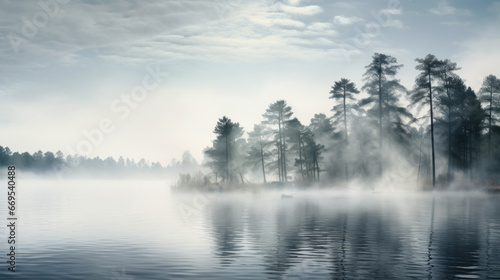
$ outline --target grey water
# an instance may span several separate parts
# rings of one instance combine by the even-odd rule
[[[283,190],[252,193],[216,194],[197,193],[180,195],[171,193],[165,181],[22,181],[18,182],[18,212],[16,273],[7,270],[7,227],[0,227],[0,244],[1,252],[0,279],[289,279],[500,279],[500,195],[475,192],[400,192],[374,193],[326,191],[293,191],[293,198],[282,199]],[[0,220],[7,222],[7,207],[5,195],[0,195]]]

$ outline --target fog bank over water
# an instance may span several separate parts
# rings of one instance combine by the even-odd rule
[[[17,275],[19,279],[47,278],[110,279],[116,275],[146,279],[247,279],[252,276],[261,279],[293,279],[299,277],[312,279],[339,278],[401,279],[406,277],[442,279],[448,277],[500,277],[498,263],[500,256],[500,228],[498,195],[479,192],[450,191],[446,192],[394,191],[369,192],[353,190],[312,189],[308,190],[288,189],[253,192],[211,192],[173,193],[165,180],[36,180],[20,179],[18,183],[19,216],[21,223],[19,245],[22,251],[18,258],[19,263]],[[0,198],[0,207],[6,208],[6,198]],[[8,277],[6,270],[0,270],[0,277]],[[0,235],[6,236],[6,229],[2,226]]]
[[[0,122],[0,193],[0,253],[0,279],[154,279],[270,279],[500,279],[500,35],[500,1],[309,0],[206,0],[188,1],[0,0]]]

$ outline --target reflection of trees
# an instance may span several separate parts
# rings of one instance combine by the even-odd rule
[[[213,232],[216,250],[216,256],[221,259],[221,263],[224,265],[228,265],[232,263],[237,253],[241,250],[243,241],[242,234],[242,225],[241,218],[239,215],[241,212],[237,205],[228,201],[222,201],[213,204],[211,210],[211,219],[213,228]]]
[[[428,268],[428,279],[432,279],[432,265],[433,267],[432,260],[432,256],[433,240],[434,230],[435,210],[435,199],[433,196],[432,201],[432,205],[431,216],[430,220],[431,220],[429,233],[428,252],[428,258],[427,262]]]
[[[401,279],[407,277],[441,279],[456,275],[479,276],[483,278],[494,275],[499,268],[495,263],[499,258],[500,223],[498,219],[488,219],[489,215],[500,212],[500,205],[492,210],[485,209],[480,199],[451,197],[444,199],[436,198],[435,203],[430,195],[424,195],[407,201],[397,201],[393,198],[373,197],[352,203],[347,199],[337,199],[330,205],[312,200],[295,198],[289,201],[269,200],[259,203],[223,202],[214,204],[210,215],[216,247],[216,256],[226,265],[230,263],[245,250],[244,257],[256,257],[270,279],[295,279],[311,277],[315,279]]]
[[[357,279],[365,278],[380,279],[397,279],[400,271],[405,269],[398,267],[393,267],[399,263],[394,259],[403,253],[400,235],[400,227],[396,216],[386,214],[370,208],[358,213],[354,213],[348,212],[343,220],[339,220],[339,235],[335,242],[339,244],[336,254],[332,254],[334,264],[338,265],[336,277],[347,277]]]
[[[484,266],[486,267],[486,271],[484,277],[486,279],[500,279],[500,262],[497,260],[500,260],[500,220],[498,217],[498,213],[500,213],[500,207],[497,202],[495,206],[497,215],[493,217],[488,217],[485,221],[484,225],[485,237],[485,248],[483,256],[484,256]]]
[[[445,218],[442,218],[439,225],[435,225],[433,253],[435,253],[433,266],[437,271],[432,273],[437,278],[441,278],[452,275],[473,276],[477,276],[482,272],[478,269],[480,266],[481,241],[483,233],[481,227],[481,222],[487,219],[484,216],[484,208],[481,200],[473,199],[458,199],[454,200],[441,201],[439,208],[436,204],[436,211],[440,211]]]
[[[277,210],[275,218],[276,227],[274,237],[274,244],[264,249],[264,261],[267,274],[278,276],[284,274],[285,271],[294,265],[299,257],[298,255],[303,251],[301,244],[303,241],[300,235],[301,227],[304,220],[304,214],[301,209],[292,203],[285,201]]]

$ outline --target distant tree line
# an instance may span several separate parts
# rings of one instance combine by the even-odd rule
[[[69,176],[76,175],[82,175],[94,177],[103,177],[117,175],[158,174],[162,173],[166,169],[158,162],[151,163],[143,159],[136,161],[132,159],[120,157],[116,160],[112,157],[108,157],[104,159],[97,157],[91,158],[75,155],[70,155],[64,156],[61,150],[55,153],[38,151],[32,154],[25,152],[21,153],[17,152],[13,152],[7,147],[0,146],[0,166],[4,166],[13,165],[20,170],[37,174]]]
[[[271,104],[262,115],[263,120],[244,136],[244,130],[238,123],[225,116],[218,120],[214,130],[216,136],[211,145],[204,150],[206,166],[210,167],[217,182],[234,183],[245,183],[248,174],[260,173],[262,182],[270,181],[310,183],[319,181],[336,182],[346,182],[352,179],[374,180],[396,170],[406,173],[402,166],[411,171],[416,185],[423,186],[447,185],[459,174],[471,181],[484,184],[500,184],[500,127],[498,122],[500,114],[500,80],[494,75],[488,75],[477,93],[465,84],[456,72],[460,68],[448,59],[441,60],[430,54],[425,57],[416,59],[418,73],[413,89],[406,89],[397,78],[398,71],[403,67],[394,57],[376,52],[365,69],[361,90],[347,78],[341,78],[334,83],[329,93],[333,103],[331,116],[317,113],[306,126],[295,117],[292,109],[285,100],[279,100]]]

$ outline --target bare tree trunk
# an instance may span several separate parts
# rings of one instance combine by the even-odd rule
[[[431,131],[431,135],[432,159],[432,186],[435,187],[436,180],[435,173],[435,156],[434,139],[434,135],[433,116],[433,108],[432,91],[431,76],[431,72],[428,68],[429,72],[428,78],[429,80],[429,84],[428,82],[429,88],[430,108]]]
[[[301,173],[301,179],[303,182],[304,178],[303,164],[302,155],[302,150],[301,135],[300,130],[298,136],[299,152],[299,157]]]
[[[344,85],[343,94],[343,107],[344,117],[345,135],[345,146],[344,153],[347,148],[348,144],[348,135],[347,126],[346,107],[346,89]],[[349,180],[348,165],[347,161],[344,157],[345,171],[346,181],[348,181]]]
[[[283,135],[283,162],[284,177],[284,181],[287,182],[287,177],[286,160],[286,142],[285,135]],[[285,133],[285,127],[283,124],[283,134]]]
[[[382,151],[382,95],[381,78],[382,72],[381,67],[378,74],[378,79],[379,99],[379,174],[381,177],[382,173],[382,157],[381,159]]]
[[[229,144],[228,137],[226,134],[225,139],[226,157],[226,171],[227,179],[230,183],[232,181],[230,177],[230,170],[229,153]]]
[[[281,161],[281,156],[279,146],[278,144],[278,160],[277,164],[278,170],[279,182],[282,182],[282,178]]]
[[[447,173],[447,181],[449,182],[451,179],[451,124],[451,109],[449,104],[448,106],[448,113],[447,111],[448,119],[448,155],[447,162],[448,160]],[[446,91],[448,99],[451,100],[451,97],[449,91],[449,84],[446,88]]]
[[[418,189],[419,185],[419,180],[421,165],[422,148],[422,144],[424,136],[423,132],[422,130],[422,135],[420,140],[419,155],[418,169],[417,174],[417,186],[416,186]]]
[[[264,183],[264,184],[268,183],[266,182],[265,167],[263,151],[262,137],[259,134],[260,151],[261,157],[262,171]]]
[[[241,183],[244,184],[244,177],[242,172],[240,171],[242,170],[239,170],[240,180],[241,178]]]
[[[492,95],[493,93],[493,89],[491,85],[490,90],[490,100],[489,117],[489,125],[488,142],[488,155],[490,161],[491,159],[491,138],[492,120],[492,103],[493,99]]]
[[[319,183],[320,175],[320,170],[317,158],[315,158],[315,161],[317,173],[317,180]]]
[[[278,139],[279,137],[278,156],[278,161],[279,177],[279,181],[282,182],[283,182],[283,174],[282,155],[283,157],[282,150],[282,138],[281,119],[281,114],[280,112],[278,119],[279,132]]]

